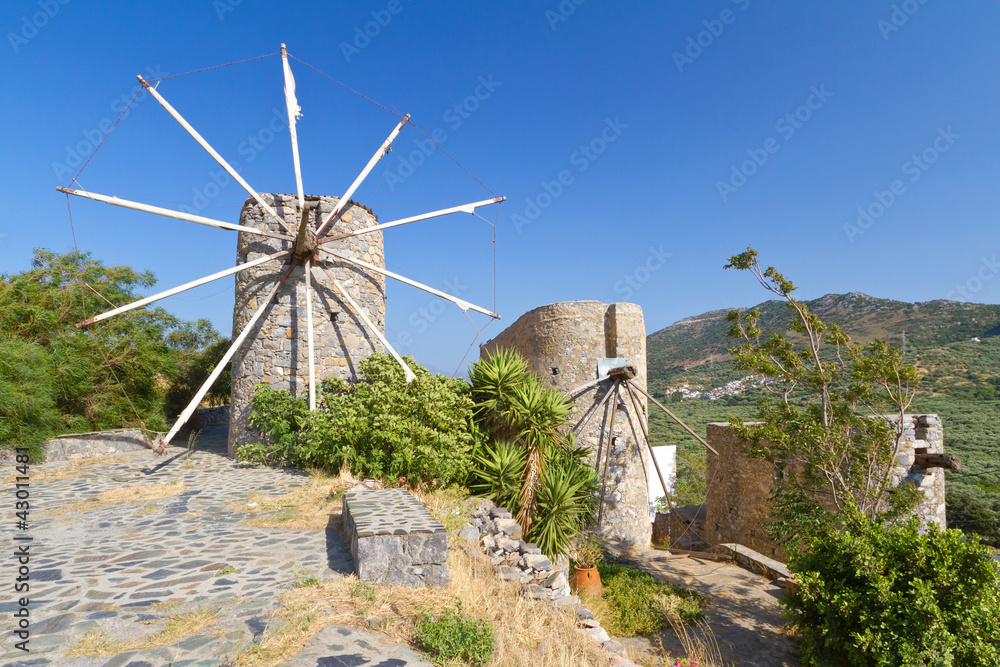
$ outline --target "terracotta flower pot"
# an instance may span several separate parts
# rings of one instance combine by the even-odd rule
[[[570,580],[571,587],[577,594],[584,593],[588,593],[596,595],[601,593],[601,581],[599,573],[596,566],[588,568],[584,568],[574,567]]]

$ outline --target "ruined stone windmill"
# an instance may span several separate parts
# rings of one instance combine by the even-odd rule
[[[389,152],[393,141],[410,119],[404,115],[342,197],[306,197],[303,193],[296,128],[299,109],[285,45],[280,47],[297,195],[264,194],[256,192],[217,151],[140,75],[138,79],[164,109],[250,194],[241,212],[239,225],[77,189],[58,187],[59,191],[113,205],[221,229],[238,231],[237,265],[96,316],[76,325],[85,326],[236,273],[236,294],[232,345],[156,448],[159,454],[188,420],[227,364],[233,361],[229,453],[247,441],[248,400],[255,386],[264,381],[297,393],[307,386],[310,410],[316,410],[316,376],[352,379],[357,361],[383,346],[403,368],[408,383],[415,376],[384,336],[385,278],[392,278],[454,303],[464,311],[473,310],[498,319],[495,313],[385,269],[382,234],[385,229],[459,212],[474,214],[477,208],[504,201],[501,196],[379,224],[371,210],[350,199],[380,159]],[[329,316],[313,318],[316,310]]]

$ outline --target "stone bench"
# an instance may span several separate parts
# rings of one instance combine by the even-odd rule
[[[406,489],[367,490],[363,489],[352,489],[343,496],[343,517],[345,530],[357,576],[362,580],[413,587],[446,585],[450,579],[447,564],[448,547],[446,531]]]

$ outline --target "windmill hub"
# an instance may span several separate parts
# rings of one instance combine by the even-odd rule
[[[300,243],[296,245],[295,255],[296,259],[301,261],[314,255],[317,247],[317,238],[315,232],[309,229],[306,229]]]

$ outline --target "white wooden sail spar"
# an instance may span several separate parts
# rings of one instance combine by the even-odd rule
[[[285,246],[281,250],[197,279],[90,318],[76,326],[93,324],[225,277],[272,262],[281,262],[274,269],[275,282],[204,383],[178,417],[156,451],[160,454],[190,418],[212,385],[276,300],[280,288],[300,265],[305,273],[306,317],[310,410],[316,410],[316,376],[313,320],[314,266],[325,273],[341,299],[402,368],[408,384],[416,376],[377,326],[330,269],[328,261],[361,268],[399,281],[454,303],[464,311],[473,310],[499,320],[496,313],[373,264],[323,245],[337,240],[383,231],[395,227],[461,212],[475,214],[477,208],[503,202],[502,196],[438,210],[356,230],[335,233],[331,227],[346,208],[353,195],[375,166],[391,149],[392,143],[409,121],[409,114],[402,118],[324,219],[310,223],[310,207],[305,203],[297,134],[297,121],[301,114],[286,46],[281,44],[285,102],[288,116],[298,208],[301,216],[298,225],[292,225],[277,213],[195,129],[142,76],[136,77],[156,100],[182,127],[256,202],[263,212],[273,217],[284,228],[285,232],[273,232],[78,189],[59,187],[57,191],[115,206],[220,229],[241,232],[280,240]],[[318,238],[327,228],[331,228],[325,237]]]
[[[394,129],[373,156],[366,166],[341,198],[337,205],[328,215],[315,232],[318,237],[326,227],[341,213],[356,190],[372,170],[377,162],[387,153],[391,146],[392,142],[409,120],[410,116],[408,113]]]

